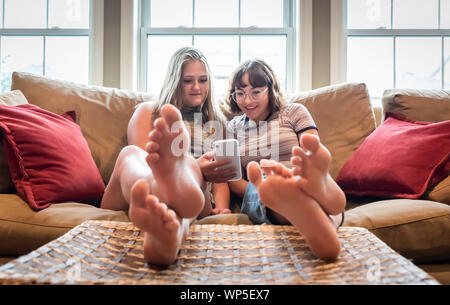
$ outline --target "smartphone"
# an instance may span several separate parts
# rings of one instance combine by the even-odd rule
[[[242,175],[241,170],[241,163],[239,151],[239,145],[237,139],[227,139],[225,140],[218,140],[213,143],[215,160],[220,160],[228,158],[232,160],[232,164],[227,164],[223,166],[224,168],[232,166],[236,167],[235,177],[227,181],[235,181],[241,179]]]

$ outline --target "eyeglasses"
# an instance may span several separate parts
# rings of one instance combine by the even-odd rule
[[[259,100],[262,96],[268,89],[268,87],[267,86],[264,90],[258,89],[253,89],[248,93],[242,90],[233,92],[232,95],[233,100],[236,102],[241,102],[246,99],[245,98],[246,94],[252,101],[256,101]]]

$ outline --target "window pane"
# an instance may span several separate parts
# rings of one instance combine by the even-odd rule
[[[193,23],[192,18],[192,0],[151,0],[150,15],[150,21],[152,27],[176,27],[180,26],[191,27]]]
[[[391,4],[391,0],[347,0],[347,28],[352,29],[390,29]]]
[[[393,88],[393,38],[389,37],[349,37],[347,48],[347,81],[352,82],[364,82],[367,86],[371,99],[381,98],[382,94],[385,89]]]
[[[46,28],[46,0],[5,0],[5,28]]]
[[[441,0],[441,8],[440,6],[441,14],[441,28],[444,29],[450,29],[450,0]]]
[[[148,51],[147,82],[147,91],[152,94],[159,95],[164,78],[166,74],[170,58],[175,51],[182,47],[188,46],[192,46],[192,36],[173,36],[148,36]]]
[[[420,88],[441,89],[441,61],[442,57],[441,50],[441,38],[433,37],[404,37],[402,38],[397,38],[396,43],[396,87],[401,88]]]
[[[394,0],[393,15],[393,27],[397,29],[438,29],[438,0],[429,0],[425,1],[421,0]]]
[[[444,89],[449,90],[450,90],[450,38],[445,38],[444,41],[444,60],[445,68],[444,85]]]
[[[1,66],[0,64],[2,92],[10,89],[11,80],[10,78],[12,72],[17,71],[27,72],[42,75],[43,73],[43,40],[42,36],[34,37],[7,37],[3,36],[1,39]]]
[[[229,0],[225,1],[221,0],[195,0],[195,20],[194,22],[196,27],[238,27],[238,0]]]
[[[64,1],[58,0],[49,0],[49,22],[48,27],[51,28],[55,27],[64,28],[89,28],[89,9],[90,5],[89,0],[68,0]]]
[[[274,71],[280,82],[282,90],[286,91],[286,36],[254,36],[242,36],[241,41],[242,50],[241,59],[243,61],[254,58],[263,59]]]
[[[241,27],[249,27],[253,26],[262,27],[283,27],[283,0],[241,0]]]
[[[79,36],[77,37],[46,37],[45,72],[45,75],[70,81],[87,84],[89,75],[89,38],[86,36]]]
[[[225,94],[228,88],[228,80],[235,68],[238,66],[239,60],[238,50],[239,40],[238,36],[194,36],[194,46],[203,52],[208,61],[214,80],[215,96],[221,96]]]

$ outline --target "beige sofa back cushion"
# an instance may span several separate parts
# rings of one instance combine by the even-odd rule
[[[14,186],[12,182],[5,153],[1,141],[1,136],[0,139],[0,193],[6,193],[14,191]],[[29,104],[22,92],[18,90],[12,91],[0,94],[0,105],[17,106],[15,105]]]
[[[392,112],[401,114],[413,120],[419,121],[438,122],[450,120],[450,91],[441,90],[423,89],[418,90],[412,89],[390,89],[384,91],[382,100],[383,110],[383,115],[382,120],[384,120],[384,114],[387,112]]]
[[[334,85],[298,94],[288,98],[289,102],[303,103],[310,112],[316,124],[322,143],[330,150],[332,157],[332,162],[330,171],[330,175],[335,179],[346,161],[370,133],[374,131],[376,127],[375,118],[368,93],[365,84],[349,83]]]
[[[117,157],[120,151],[127,143],[127,126],[137,104],[153,99],[149,94],[109,88],[77,84],[61,80],[57,80],[22,72],[13,72],[11,89],[18,89],[22,91],[29,103],[58,114],[71,110],[76,111],[77,121],[87,141],[93,157],[105,182],[109,181]]]

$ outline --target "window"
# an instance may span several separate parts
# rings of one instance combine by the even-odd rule
[[[204,53],[208,60],[214,80],[214,85],[217,96],[225,94],[228,86],[228,78],[239,63],[248,59],[257,57],[266,60],[273,69],[279,78],[283,89],[287,91],[295,90],[295,35],[294,16],[296,0],[142,0],[141,5],[141,44],[139,80],[139,89],[158,95],[166,72],[170,56],[179,48],[185,46],[193,46],[200,49]]]
[[[2,91],[9,91],[11,83],[11,73],[15,71],[28,72],[88,84],[90,76],[90,54],[92,54],[91,43],[91,28],[92,4],[90,0],[0,0],[0,54],[1,58],[0,67],[1,87]]]
[[[379,104],[384,90],[391,88],[409,88],[450,89],[450,0],[347,0],[344,10],[346,14],[346,24],[344,32],[346,38],[346,81],[366,82],[371,98],[374,102]]]

